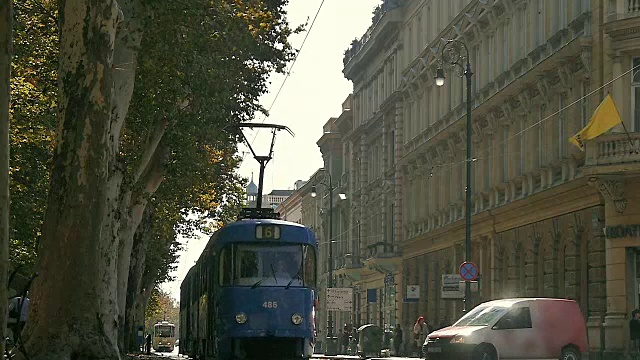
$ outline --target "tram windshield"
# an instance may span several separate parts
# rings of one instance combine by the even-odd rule
[[[174,326],[170,325],[156,325],[155,328],[155,336],[158,337],[173,337],[174,335]]]
[[[314,248],[308,245],[274,244],[235,244],[226,246],[221,252],[219,264],[220,268],[220,284],[224,286],[249,286],[253,287],[264,286],[299,287],[315,287],[316,279],[316,261]]]

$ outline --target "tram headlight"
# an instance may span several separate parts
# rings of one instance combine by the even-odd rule
[[[296,313],[292,315],[291,319],[292,323],[296,325],[300,325],[302,323],[303,319],[302,315],[298,314],[300,313]]]
[[[235,319],[238,324],[243,324],[247,321],[247,317],[245,313],[241,312],[237,314],[236,313]]]

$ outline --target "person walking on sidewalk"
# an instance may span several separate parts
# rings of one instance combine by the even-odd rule
[[[401,349],[402,345],[403,339],[403,334],[400,323],[398,324],[395,329],[394,338],[393,337],[394,351],[395,351],[394,355],[397,357],[403,356],[402,355]]]
[[[151,352],[151,348],[152,338],[150,332],[146,337],[146,353],[148,356]]]
[[[414,342],[415,347],[418,357],[421,357],[422,347],[424,341],[424,337],[429,333],[429,328],[423,316],[419,316],[413,328]]]

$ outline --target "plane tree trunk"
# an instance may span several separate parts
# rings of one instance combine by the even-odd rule
[[[128,284],[131,277],[131,272],[132,253],[134,245],[134,236],[139,226],[148,203],[148,198],[155,193],[162,182],[164,171],[164,155],[166,148],[160,143],[168,123],[164,118],[156,123],[156,127],[149,137],[137,171],[133,173],[131,184],[124,183],[119,205],[119,220],[117,236],[119,245],[118,254],[118,298],[119,320],[122,325],[126,323]],[[125,343],[126,326],[120,326],[119,331],[119,345],[121,352],[125,352],[128,347]],[[144,244],[146,237],[142,236],[139,240]]]
[[[37,266],[40,273],[33,285],[30,308],[30,320],[26,330],[29,358],[35,360],[69,360],[73,359],[96,360],[120,359],[117,344],[117,266],[118,244],[115,238],[101,232],[110,215],[109,199],[117,198],[117,188],[109,186],[109,161],[112,113],[114,97],[113,61],[114,41],[121,12],[115,0],[60,0],[60,47],[58,128],[48,203],[44,221]]]
[[[137,330],[138,326],[144,326],[144,312],[140,318],[136,312],[136,307],[141,297],[143,291],[142,286],[142,278],[145,267],[145,248],[146,240],[152,233],[152,218],[153,208],[150,207],[145,210],[141,223],[135,233],[131,257],[129,276],[127,287],[124,328],[125,343],[124,348],[130,351],[138,349],[137,338]]]

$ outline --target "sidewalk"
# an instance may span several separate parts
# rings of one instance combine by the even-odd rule
[[[346,355],[337,355],[333,356],[321,354],[314,354],[311,359],[317,359],[340,360],[349,360],[362,359],[358,356]],[[409,359],[414,360],[423,360],[416,357],[399,357],[391,356],[389,357],[379,357],[367,358],[367,360],[405,360]]]

